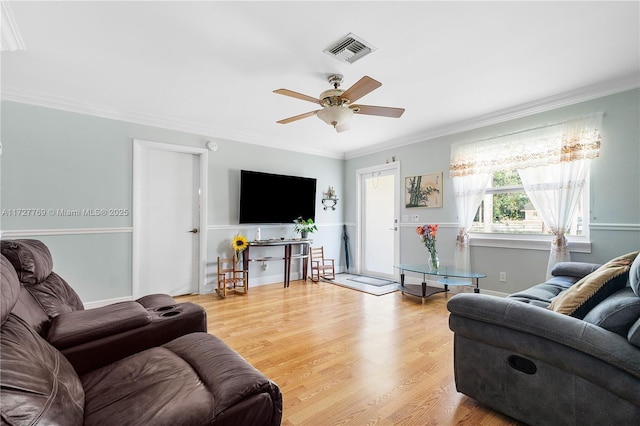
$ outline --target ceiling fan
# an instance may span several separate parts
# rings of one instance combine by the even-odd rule
[[[326,123],[332,125],[338,133],[350,129],[350,120],[354,114],[360,114],[399,118],[404,112],[404,108],[397,108],[365,105],[353,104],[359,99],[381,86],[381,83],[367,76],[363,77],[347,90],[338,89],[344,77],[338,73],[328,76],[329,83],[333,85],[333,89],[326,90],[320,94],[319,99],[286,89],[278,89],[273,91],[275,93],[311,102],[320,105],[322,109],[309,112],[277,121],[280,124],[286,124],[315,115]]]

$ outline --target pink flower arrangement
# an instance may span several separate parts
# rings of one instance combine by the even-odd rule
[[[419,236],[431,255],[432,259],[436,259],[436,235],[438,228],[438,224],[427,224],[429,225],[424,225],[417,228],[416,232]]]

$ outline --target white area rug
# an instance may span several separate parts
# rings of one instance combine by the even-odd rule
[[[325,281],[333,284],[345,287],[359,291],[378,296],[391,293],[398,290],[398,283],[387,280],[376,278],[348,274],[340,273],[336,275],[336,279],[331,281]],[[366,282],[375,283],[375,285],[366,283]],[[382,285],[385,280],[387,284]]]

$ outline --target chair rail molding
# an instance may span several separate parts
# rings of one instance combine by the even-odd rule
[[[125,233],[133,233],[133,227],[112,227],[110,228],[70,228],[48,229],[27,229],[5,230],[0,231],[2,238],[16,238],[36,236],[47,236],[70,235],[102,234]]]

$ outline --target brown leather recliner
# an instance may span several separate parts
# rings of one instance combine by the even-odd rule
[[[205,333],[193,333],[180,337],[161,346],[151,348],[91,371],[79,375],[61,352],[51,345],[25,320],[16,313],[23,288],[20,284],[15,270],[7,259],[0,255],[0,351],[2,358],[0,365],[0,418],[3,425],[39,424],[48,425],[232,425],[236,426],[253,425],[277,426],[282,422],[282,397],[279,388],[216,337]]]
[[[53,261],[49,249],[40,240],[26,239],[2,240],[0,244],[2,254],[10,261],[16,271],[21,284],[20,295],[14,312],[39,334],[64,354],[79,375],[146,349],[161,345],[188,333],[207,331],[206,312],[201,306],[191,303],[177,303],[171,296],[164,294],[149,295],[135,301],[120,302],[94,309],[85,310],[80,298],[67,282],[53,271]]]

